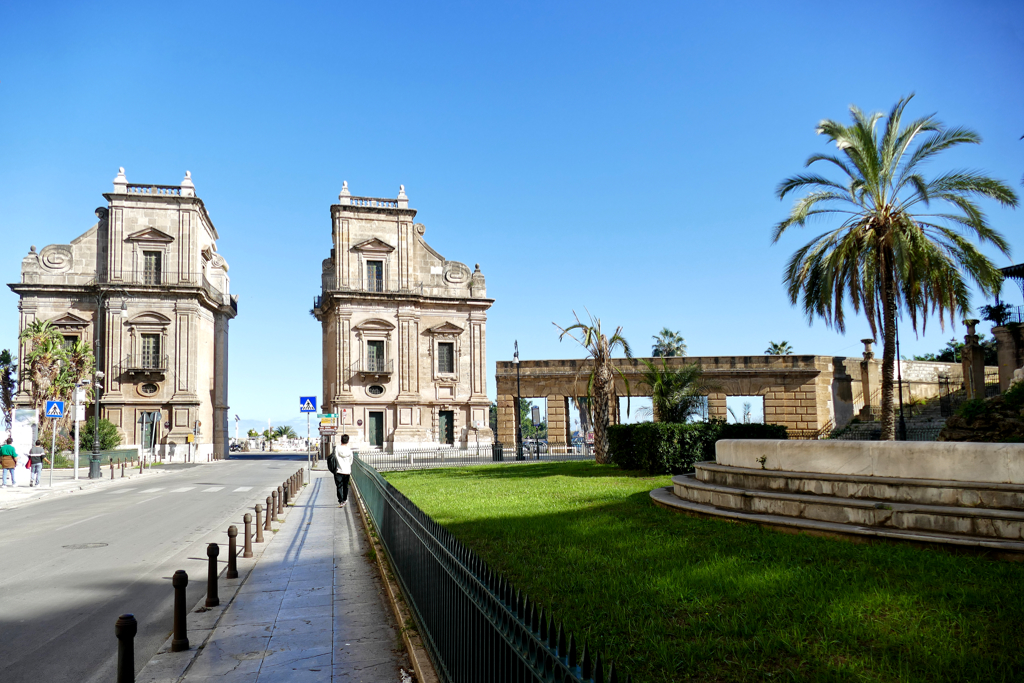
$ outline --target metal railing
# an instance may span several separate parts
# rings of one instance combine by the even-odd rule
[[[169,358],[167,354],[157,354],[142,353],[127,355],[122,363],[122,367],[126,372],[141,371],[166,371],[169,366]]]
[[[356,362],[352,367],[352,372],[379,374],[389,374],[393,372],[393,361],[375,358],[367,358]]]
[[[441,681],[448,683],[479,683],[485,681],[581,683],[618,682],[620,677],[611,664],[606,668],[601,653],[594,654],[541,607],[490,568],[443,527],[418,508],[359,457],[352,468],[356,487],[369,513]]]
[[[582,461],[594,460],[593,444],[524,443],[520,449],[513,445],[495,444],[475,444],[412,449],[395,448],[392,452],[381,449],[359,449],[357,453],[361,459],[379,471],[389,471],[467,466],[503,463]]]

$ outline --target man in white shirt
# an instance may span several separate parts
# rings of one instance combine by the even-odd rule
[[[348,444],[350,435],[344,434],[340,438],[341,444],[334,446],[327,463],[329,469],[332,473],[336,483],[339,507],[345,507],[348,495],[349,483],[354,456],[351,448]]]

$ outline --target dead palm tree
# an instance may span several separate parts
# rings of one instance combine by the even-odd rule
[[[594,434],[595,459],[599,463],[609,463],[608,450],[609,446],[607,429],[610,423],[615,397],[614,382],[616,372],[622,378],[629,396],[629,383],[621,371],[612,364],[612,355],[616,349],[621,349],[627,358],[632,358],[632,352],[628,343],[621,333],[623,328],[618,327],[610,337],[602,332],[600,319],[591,315],[589,324],[583,323],[573,310],[576,323],[564,328],[553,323],[560,332],[560,341],[567,336],[582,346],[593,361],[593,367],[587,382],[587,397],[591,399]]]
[[[813,154],[806,163],[826,162],[841,172],[841,181],[806,172],[780,182],[776,195],[781,199],[798,190],[809,191],[795,202],[788,217],[774,227],[773,242],[779,241],[788,228],[821,218],[839,218],[840,226],[813,239],[791,257],[784,277],[792,304],[800,303],[811,321],[816,315],[841,332],[845,330],[844,303],[848,298],[857,313],[863,308],[873,334],[883,333],[881,438],[891,441],[895,436],[893,393],[897,315],[906,311],[914,328],[936,312],[940,321],[970,314],[970,282],[983,294],[997,293],[1003,276],[963,233],[1009,254],[1009,248],[1003,237],[989,226],[976,198],[989,198],[1008,208],[1017,206],[1017,196],[1007,184],[973,171],[955,170],[925,179],[921,167],[941,152],[959,145],[980,143],[980,136],[966,128],[946,128],[931,115],[902,126],[902,115],[911,97],[901,99],[884,118],[881,113],[867,115],[851,105],[852,126],[824,119],[816,131],[837,145],[840,155]]]

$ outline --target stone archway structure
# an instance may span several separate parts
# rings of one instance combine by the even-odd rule
[[[709,417],[725,420],[727,414],[726,396],[762,396],[764,400],[764,418],[767,423],[786,425],[794,436],[808,437],[833,426],[835,415],[833,404],[834,379],[842,379],[849,395],[850,377],[846,374],[842,360],[830,356],[734,356],[659,358],[650,360],[659,364],[664,359],[672,368],[694,363],[700,364],[708,381],[718,390],[708,396]],[[567,442],[570,436],[569,397],[586,395],[587,380],[593,364],[587,360],[539,360],[521,362],[519,368],[522,398],[547,398],[548,414],[548,439],[553,443]],[[515,443],[515,399],[517,392],[517,371],[514,363],[500,360],[496,365],[498,420],[498,442]],[[645,366],[637,359],[615,359],[614,363],[628,379],[632,396],[650,395],[639,383]],[[626,386],[616,374],[616,395],[626,396]],[[838,377],[834,371],[836,359],[840,361]],[[617,405],[612,408],[613,419],[617,419]]]

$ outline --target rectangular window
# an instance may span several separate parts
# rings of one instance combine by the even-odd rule
[[[145,369],[156,369],[160,367],[160,334],[143,334],[141,337],[141,367]]]
[[[74,335],[63,335],[63,346],[66,351],[70,351],[74,345],[78,340],[78,337]]]
[[[384,349],[384,341],[367,341],[367,370],[371,372],[381,372],[385,370]]]
[[[145,251],[143,254],[143,283],[150,285],[157,285],[161,284],[162,267],[162,253],[157,251]]]
[[[371,292],[384,292],[384,272],[383,261],[367,261],[367,289]]]
[[[454,373],[454,343],[448,342],[438,343],[438,373]]]

